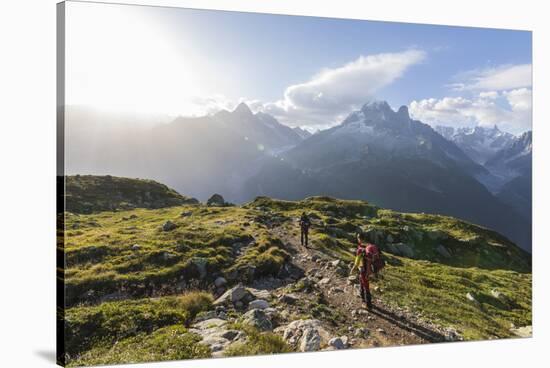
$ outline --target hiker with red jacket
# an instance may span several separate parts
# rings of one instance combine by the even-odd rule
[[[384,267],[384,263],[381,257],[381,253],[376,245],[369,243],[363,244],[361,234],[357,234],[357,239],[358,245],[354,264],[350,272],[350,274],[354,272],[357,267],[359,270],[359,277],[361,289],[361,299],[367,304],[367,308],[372,308],[372,296],[370,291],[369,276],[373,274],[377,274],[380,269]]]

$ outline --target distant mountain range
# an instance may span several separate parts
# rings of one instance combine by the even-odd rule
[[[440,127],[436,129],[410,118],[406,106],[394,112],[386,102],[377,101],[366,104],[359,110],[352,113],[339,125],[312,135],[303,129],[286,127],[269,114],[252,112],[246,104],[241,104],[233,111],[221,111],[215,114],[196,118],[180,118],[154,127],[120,131],[103,129],[99,137],[90,121],[79,125],[80,119],[68,119],[66,147],[68,173],[89,173],[151,178],[166,183],[180,192],[204,200],[214,193],[221,193],[228,201],[241,203],[262,195],[284,199],[299,199],[314,195],[329,195],[342,198],[368,200],[380,206],[402,211],[438,213],[455,216],[500,231],[528,251],[531,244],[531,225],[525,207],[530,197],[525,192],[527,173],[521,166],[530,163],[530,136],[520,139],[496,129],[452,130]],[[499,182],[499,190],[491,192],[487,188],[490,181]],[[504,169],[515,174],[503,177]]]

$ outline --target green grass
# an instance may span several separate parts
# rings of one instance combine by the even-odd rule
[[[131,337],[120,340],[116,344],[108,343],[100,343],[76,358],[70,361],[68,366],[83,366],[113,364],[123,364],[149,362],[171,360],[178,360],[210,357],[210,351],[208,347],[199,343],[200,337],[187,331],[184,326],[168,326],[156,330],[150,334],[141,333]]]
[[[261,332],[250,326],[242,326],[236,324],[232,327],[241,330],[245,332],[247,337],[247,341],[243,343],[236,342],[224,351],[224,356],[246,356],[250,355],[273,354],[284,353],[292,351],[291,347],[278,335],[271,332]]]
[[[373,283],[382,289],[381,293],[375,293],[375,297],[381,297],[387,304],[402,307],[407,307],[424,319],[443,326],[455,328],[468,340],[473,340],[512,336],[510,329],[512,323],[517,326],[532,325],[532,311],[531,307],[532,279],[531,274],[504,270],[487,270],[476,268],[456,268],[430,262],[391,256],[382,279]],[[491,290],[497,290],[505,295],[505,302],[491,296]],[[471,293],[480,303],[479,307],[466,298],[466,293]]]
[[[67,266],[66,270],[67,302],[69,306],[84,302],[95,302],[105,295],[116,292],[124,292],[133,297],[144,297],[162,290],[167,294],[177,292],[173,288],[181,280],[197,280],[200,275],[197,263],[205,263],[207,272],[206,281],[212,281],[217,275],[251,266],[255,266],[259,275],[276,274],[288,256],[281,242],[270,234],[264,225],[253,221],[257,213],[237,207],[210,208],[203,206],[179,206],[162,209],[143,209],[82,215],[66,213],[66,241],[65,246]],[[161,227],[168,219],[178,226],[173,231],[163,232]],[[242,252],[238,255],[232,247],[237,244],[242,244]],[[181,213],[192,212],[191,216],[182,217]],[[74,224],[78,224],[78,230],[72,230]],[[131,248],[137,243],[138,249]]]

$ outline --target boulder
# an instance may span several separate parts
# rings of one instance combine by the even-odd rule
[[[206,277],[207,273],[206,267],[208,262],[206,258],[197,257],[193,257],[191,261],[195,266],[196,267],[199,274],[200,279],[202,279]]]
[[[396,250],[398,255],[404,256],[409,258],[413,258],[415,254],[413,249],[410,245],[402,243],[396,243],[398,244],[393,244]]]
[[[261,299],[257,299],[252,301],[251,301],[248,306],[249,309],[259,309],[263,310],[267,308],[269,308],[269,303],[265,300]]]
[[[295,304],[300,298],[297,294],[291,293],[286,293],[288,294],[283,294],[279,299],[279,301],[288,304]]]
[[[207,206],[224,206],[226,202],[225,201],[223,197],[219,194],[213,194],[207,201]]]
[[[261,331],[270,331],[273,329],[272,322],[264,311],[260,309],[252,309],[245,313],[240,319],[242,323],[252,326],[256,328]]]
[[[318,330],[314,328],[306,328],[303,332],[299,348],[301,352],[317,351],[320,349],[321,337]]]
[[[218,288],[225,286],[227,284],[227,280],[223,277],[219,276],[221,277],[217,277],[214,282],[214,285]]]
[[[328,345],[333,347],[334,348],[339,350],[341,349],[345,349],[347,344],[344,344],[344,343],[341,337],[335,337],[331,339],[330,339],[328,343]]]
[[[131,247],[132,250],[135,251],[139,251],[141,248],[142,247],[138,244],[133,244]]]
[[[174,230],[177,226],[171,221],[169,220],[165,222],[162,227],[162,230],[166,232]]]
[[[238,284],[238,285],[228,290],[212,303],[216,306],[232,303],[235,304],[240,301],[246,296],[250,294],[242,284]]]
[[[196,323],[192,326],[194,329],[201,330],[211,329],[211,328],[224,326],[228,322],[224,320],[219,318],[209,318],[211,319],[206,319]]]

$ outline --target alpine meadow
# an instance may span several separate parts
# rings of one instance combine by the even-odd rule
[[[527,337],[532,335],[532,193],[531,32],[473,28],[67,1],[59,8],[63,15],[65,93],[58,126],[58,364],[82,366],[317,351]],[[92,33],[95,23],[103,28]]]

